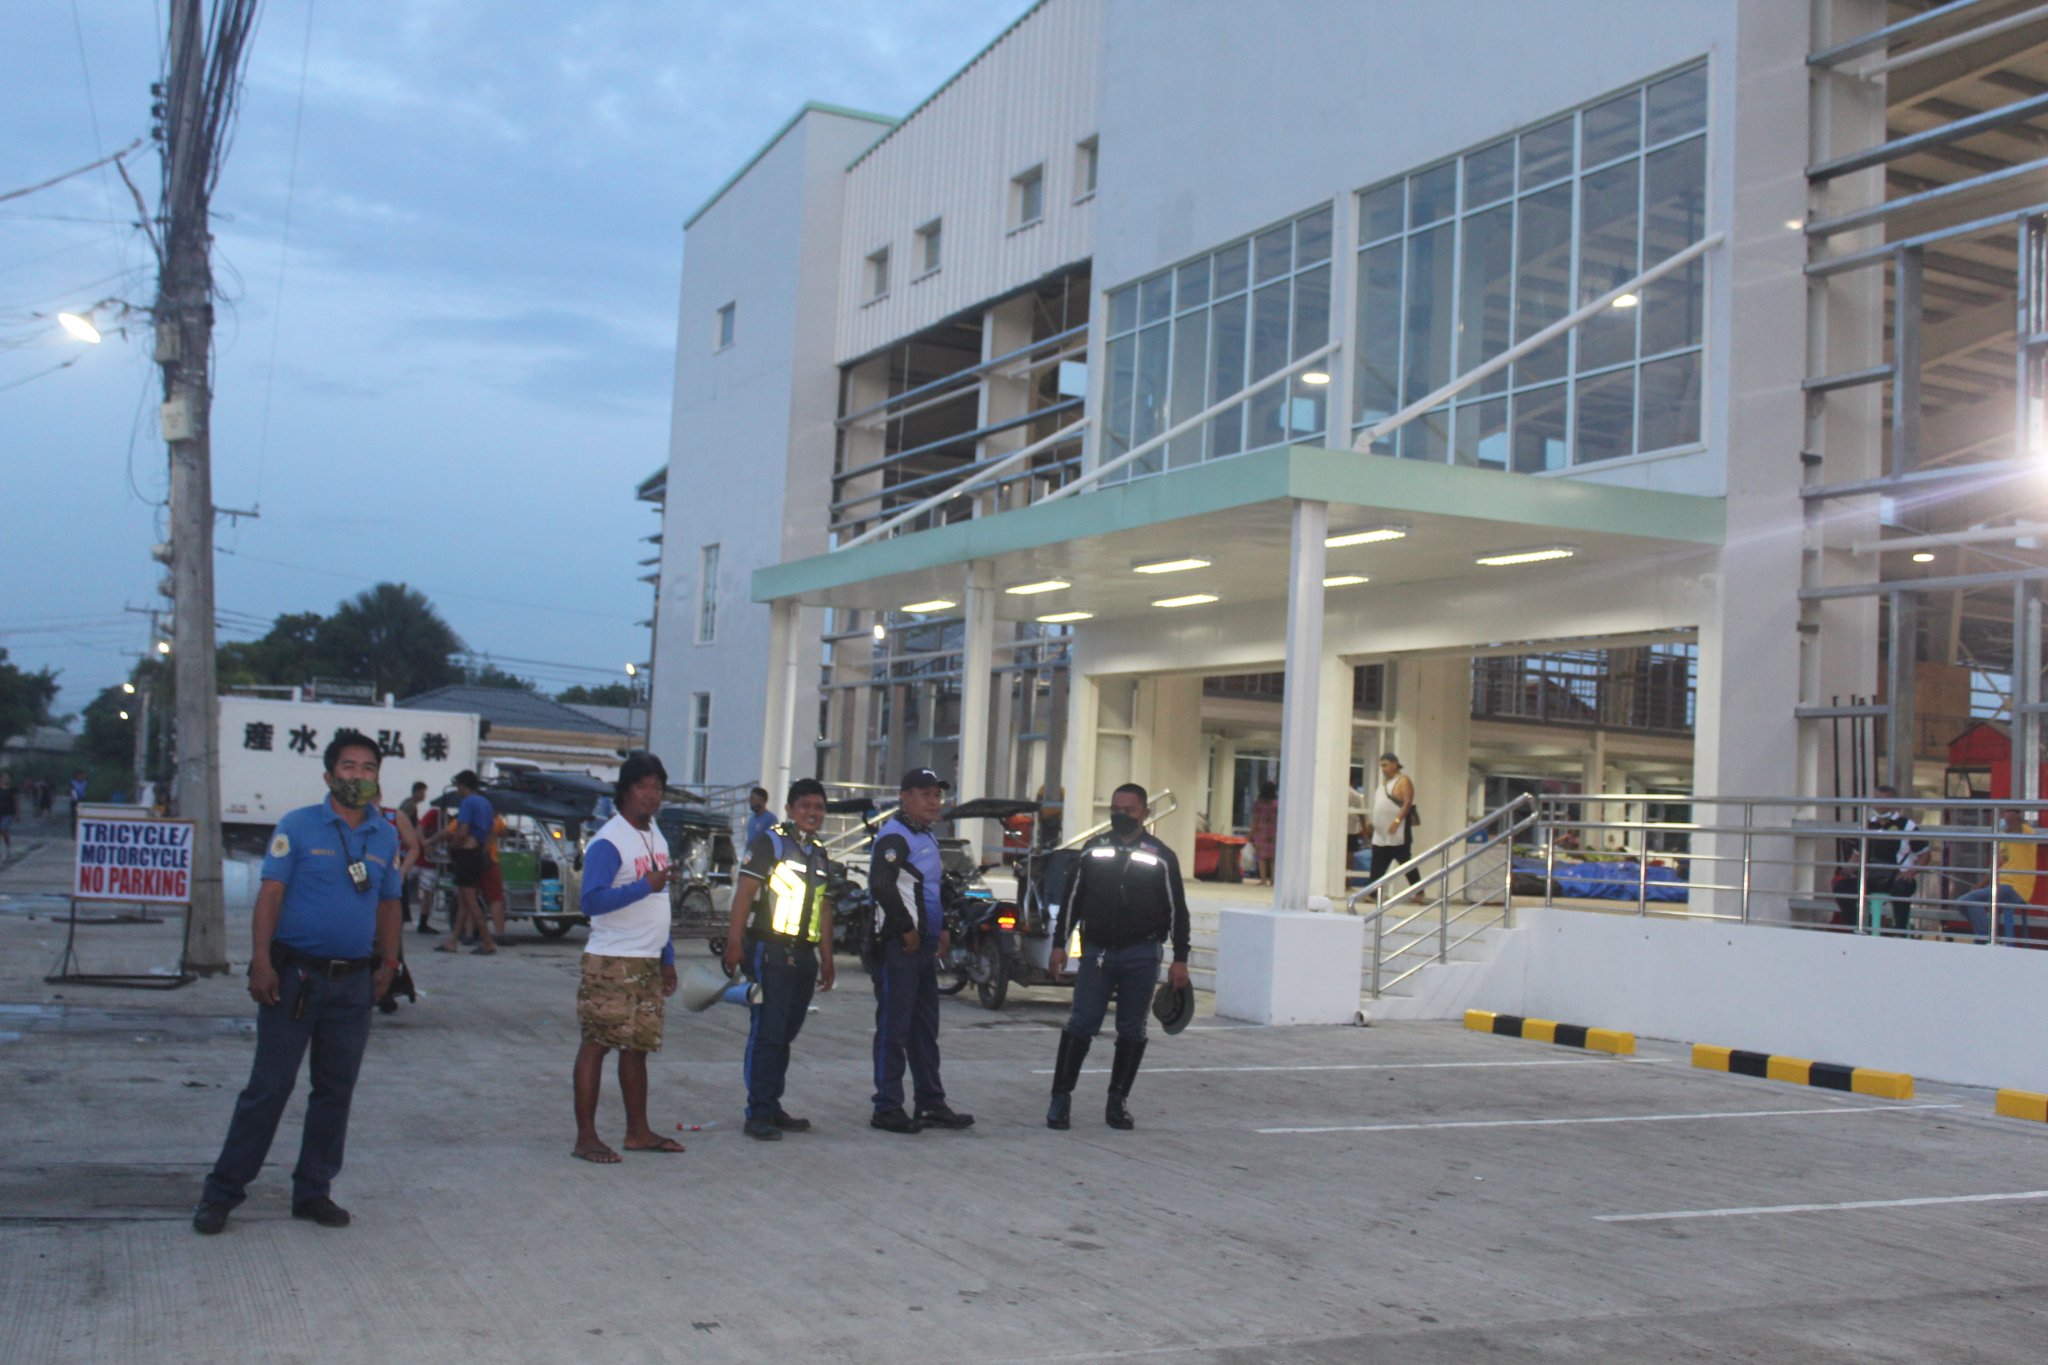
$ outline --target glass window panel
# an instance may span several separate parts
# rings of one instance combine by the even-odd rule
[[[1291,267],[1291,227],[1284,226],[1259,235],[1255,240],[1255,282],[1262,283],[1288,273]]]
[[[1642,100],[1640,91],[1634,91],[1586,110],[1583,116],[1583,166],[1592,167],[1636,152],[1640,146]]]
[[[1238,242],[1217,252],[1213,258],[1214,266],[1213,294],[1219,298],[1244,289],[1248,282],[1249,242]]]
[[[1298,377],[1289,381],[1290,393],[1288,408],[1289,440],[1293,442],[1321,442],[1327,430],[1327,385],[1307,385]]]
[[[1141,444],[1164,429],[1168,391],[1169,329],[1164,323],[1144,328],[1139,334],[1135,384],[1135,406],[1131,429],[1132,445]]]
[[[1646,451],[1696,444],[1700,439],[1701,402],[1700,385],[1700,353],[1693,352],[1646,363],[1641,370],[1641,431],[1639,448]]]
[[[1448,163],[1410,176],[1409,227],[1419,227],[1449,217],[1456,210],[1457,171],[1456,163]]]
[[[1170,404],[1167,420],[1169,425],[1180,423],[1203,409],[1208,364],[1207,343],[1208,313],[1196,312],[1179,317],[1175,322]],[[1168,467],[1177,468],[1200,461],[1203,435],[1200,427],[1173,439],[1168,445]]]
[[[1200,260],[1181,266],[1177,272],[1176,287],[1178,309],[1182,311],[1207,303],[1209,297],[1210,259],[1205,257]]]
[[[1572,190],[1568,184],[1560,184],[1524,198],[1519,204],[1516,251],[1517,269],[1515,312],[1515,340],[1520,343],[1571,312],[1571,260]],[[1562,377],[1565,370],[1567,341],[1560,339],[1521,359],[1514,367],[1516,385]]]
[[[1404,225],[1404,182],[1398,181],[1367,192],[1360,196],[1361,222],[1361,241],[1371,242],[1400,232]]]
[[[1105,423],[1107,428],[1109,453],[1112,457],[1128,450],[1131,445],[1131,415],[1135,376],[1136,338],[1130,334],[1112,339],[1108,348],[1108,374]]]
[[[1631,161],[1585,175],[1581,183],[1581,206],[1578,301],[1582,307],[1637,274],[1637,190],[1639,162]],[[1635,324],[1640,308],[1613,306],[1578,328],[1577,367],[1582,373],[1634,357]]]
[[[1297,359],[1329,343],[1330,337],[1331,280],[1329,266],[1324,265],[1303,272],[1295,278],[1293,285],[1295,293],[1292,358]]]
[[[1135,327],[1137,318],[1137,292],[1135,286],[1127,286],[1110,293],[1108,299],[1109,329],[1112,334],[1128,331]]]
[[[1513,246],[1512,205],[1504,204],[1464,219],[1460,284],[1457,373],[1465,372],[1507,349],[1511,322]],[[1481,382],[1479,392],[1504,391],[1508,378],[1504,370]]]
[[[1172,290],[1172,277],[1170,273],[1163,273],[1141,282],[1139,311],[1141,324],[1157,323],[1167,317],[1171,310]]]
[[[1509,464],[1508,401],[1502,398],[1460,406],[1456,414],[1454,462],[1461,465],[1505,471]]]
[[[1647,92],[1647,143],[1651,145],[1703,128],[1706,121],[1707,69],[1702,65],[1649,85]]]
[[[1415,402],[1450,379],[1451,344],[1453,335],[1452,294],[1454,228],[1447,224],[1412,236],[1409,240],[1405,325],[1406,342],[1401,397],[1403,404]]]
[[[1253,396],[1246,405],[1246,426],[1245,449],[1257,450],[1283,443],[1286,439],[1283,423],[1283,413],[1287,388],[1286,383],[1278,383]]]
[[[1570,173],[1573,166],[1573,120],[1569,116],[1520,135],[1520,188],[1526,191],[1552,182]]]
[[[1450,418],[1448,410],[1440,409],[1419,416],[1402,427],[1397,434],[1400,445],[1400,458],[1441,463],[1448,461],[1450,445]]]
[[[1216,305],[1210,312],[1210,348],[1209,383],[1205,406],[1222,400],[1244,388],[1245,362],[1248,332],[1247,319],[1249,300],[1243,295],[1237,295]],[[1242,449],[1242,406],[1219,415],[1208,424],[1208,453],[1211,458],[1235,453]]]
[[[1514,142],[1507,140],[1469,154],[1464,160],[1464,200],[1467,211],[1490,204],[1512,192],[1514,188]]]
[[[1704,137],[1696,137],[1650,154],[1645,160],[1644,236],[1643,261],[1645,268],[1671,256],[1700,238],[1705,232]],[[1644,287],[1641,306],[1642,354],[1654,354],[1700,343],[1702,332],[1704,265],[1697,261]]]
[[[1332,211],[1327,207],[1302,216],[1295,223],[1295,265],[1297,269],[1328,259],[1331,251],[1332,225]]]
[[[1396,409],[1401,337],[1402,246],[1398,239],[1362,252],[1358,283],[1358,332],[1354,370],[1354,422],[1366,426],[1392,414]]]
[[[1514,399],[1512,452],[1514,471],[1528,473],[1559,469],[1565,466],[1566,436],[1565,385],[1557,384],[1518,394]]]
[[[1288,358],[1289,320],[1289,288],[1287,282],[1282,281],[1259,288],[1255,293],[1253,307],[1250,380],[1255,381],[1284,368]]]
[[[1576,462],[1581,464],[1615,458],[1632,453],[1635,373],[1631,367],[1578,381],[1575,434]]]

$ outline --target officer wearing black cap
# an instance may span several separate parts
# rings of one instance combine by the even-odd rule
[[[1181,872],[1174,852],[1144,829],[1150,808],[1145,787],[1127,782],[1112,794],[1111,830],[1082,848],[1063,903],[1069,908],[1063,935],[1078,934],[1081,956],[1071,1013],[1060,1038],[1046,1125],[1062,1131],[1070,1127],[1071,1095],[1092,1042],[1114,997],[1116,1004],[1116,1041],[1105,1114],[1109,1126],[1125,1131],[1135,1126],[1125,1104],[1146,1049],[1146,1014],[1152,1000],[1164,943],[1170,936],[1174,953],[1168,983],[1177,993],[1188,988],[1189,920]],[[1061,971],[1066,953],[1056,947],[1051,964]]]
[[[873,1127],[893,1132],[915,1133],[927,1126],[961,1129],[971,1126],[973,1117],[948,1108],[939,1074],[937,960],[945,945],[941,892],[944,869],[934,831],[947,785],[927,767],[906,772],[900,784],[899,809],[879,830],[872,849],[868,888],[874,902],[882,954],[874,975],[877,1004],[874,1055]],[[902,1079],[906,1060],[913,1080],[915,1113],[905,1112]]]

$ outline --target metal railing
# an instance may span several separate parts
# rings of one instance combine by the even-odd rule
[[[1553,908],[2007,947],[2048,947],[2048,833],[2025,823],[2038,808],[2014,801],[1706,797],[1632,793],[1522,796],[1474,821],[1351,895],[1346,909],[1366,917],[1371,928],[1366,968],[1375,998],[1494,927],[1512,927],[1516,903],[1536,899]],[[1692,819],[1651,818],[1674,805],[1690,807]],[[2013,813],[2023,820],[2018,830],[1999,827]]]
[[[1446,962],[1456,948],[1497,926],[1512,927],[1514,903],[1512,847],[1516,838],[1530,830],[1539,819],[1538,798],[1524,794],[1457,831],[1351,895],[1345,908],[1356,915],[1361,901],[1371,898],[1374,906],[1366,916],[1371,936],[1368,960],[1370,994],[1376,997],[1432,963]],[[1424,923],[1434,916],[1434,933]]]

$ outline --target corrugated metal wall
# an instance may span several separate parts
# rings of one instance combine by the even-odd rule
[[[844,215],[838,355],[843,363],[1092,254],[1093,197],[1076,198],[1079,143],[1095,135],[1103,0],[1047,0],[857,163],[848,175]],[[1014,227],[1013,177],[1043,163],[1043,217],[1034,227]],[[917,230],[937,218],[942,222],[940,269],[923,277]],[[882,247],[890,249],[890,283],[887,297],[873,300],[868,257]]]

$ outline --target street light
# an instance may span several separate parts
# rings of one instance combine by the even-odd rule
[[[137,689],[132,682],[122,682],[121,687],[124,694],[132,695],[136,693]]]
[[[628,662],[625,666],[625,672],[629,678],[637,677],[638,673],[638,666],[632,662]]]
[[[61,312],[57,315],[60,325],[73,337],[88,344],[99,344],[102,339],[101,333],[87,316],[68,312]]]
[[[130,713],[126,710],[122,710],[117,713],[120,720],[125,721],[130,720]]]
[[[171,645],[169,641],[165,641],[159,640],[156,645],[157,652],[161,655],[168,656],[171,652]]]

